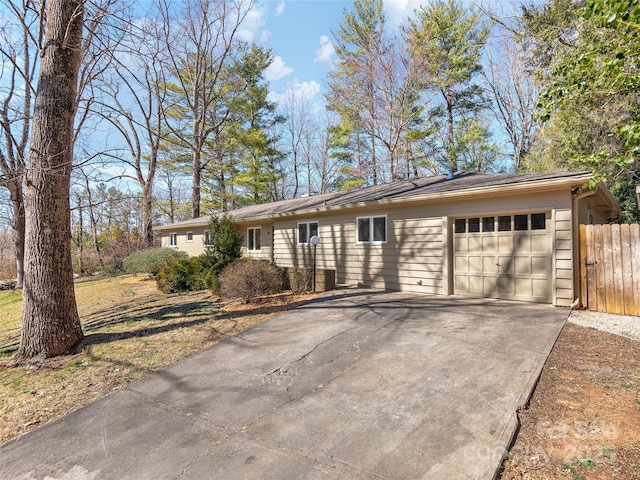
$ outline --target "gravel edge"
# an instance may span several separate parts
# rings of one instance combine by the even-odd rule
[[[572,323],[583,326],[593,328],[610,333],[626,337],[636,341],[640,341],[640,317],[588,311],[589,310],[572,310],[568,319]]]

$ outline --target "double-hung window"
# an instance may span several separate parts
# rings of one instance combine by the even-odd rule
[[[302,222],[297,225],[298,244],[308,244],[311,237],[318,234],[319,226],[318,222]]]
[[[192,231],[188,231],[186,234],[186,242],[188,243],[192,243],[193,241],[193,233]]]
[[[387,216],[372,216],[370,217],[361,217],[357,218],[357,243],[387,243]]]
[[[205,246],[209,246],[210,244],[210,230],[206,229],[208,230],[204,230],[203,235],[203,241]]]
[[[170,233],[169,236],[169,246],[172,247],[177,247],[177,233]]]
[[[247,228],[247,250],[252,251],[259,251],[261,248],[261,228]]]

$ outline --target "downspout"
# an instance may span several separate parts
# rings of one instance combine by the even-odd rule
[[[574,295],[576,295],[574,301],[571,305],[571,310],[577,308],[580,304],[581,295],[580,274],[581,265],[580,264],[579,239],[579,223],[578,214],[579,202],[580,200],[591,196],[597,194],[597,187],[593,190],[582,191],[581,186],[572,190],[572,237],[573,259],[573,266],[574,272],[573,279]]]

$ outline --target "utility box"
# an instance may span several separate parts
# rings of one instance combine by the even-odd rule
[[[290,288],[295,292],[313,291],[313,268],[306,268],[286,267],[285,269]],[[322,292],[334,290],[336,283],[336,274],[335,270],[327,269],[317,269],[316,274],[316,292]]]

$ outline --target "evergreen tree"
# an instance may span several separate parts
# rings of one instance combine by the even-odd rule
[[[264,77],[264,72],[273,61],[273,52],[254,45],[233,65],[233,70],[241,86],[240,93],[231,104],[233,123],[231,131],[231,141],[238,171],[233,183],[238,187],[235,193],[240,196],[239,204],[257,204],[281,199],[277,187],[277,183],[281,176],[279,162],[285,156],[278,148],[278,137],[275,133],[275,127],[285,120],[276,113],[276,104],[268,100],[269,87]]]
[[[241,256],[241,247],[243,243],[243,236],[237,232],[234,220],[226,214],[220,217],[213,216],[209,225],[209,242],[205,249],[206,263],[216,269],[218,272]]]
[[[355,12],[344,11],[344,20],[333,34],[335,51],[338,58],[335,71],[330,72],[329,87],[330,91],[327,95],[327,108],[337,114],[339,122],[332,130],[332,145],[346,150],[346,158],[353,158],[353,165],[344,166],[343,170],[356,178],[347,182],[352,186],[355,179],[357,184],[378,183],[378,168],[376,150],[376,142],[373,128],[375,117],[375,88],[374,75],[379,62],[384,41],[386,20],[382,0],[355,0],[354,5]]]
[[[483,47],[488,34],[488,27],[476,10],[463,5],[455,0],[436,0],[427,6],[423,6],[416,12],[417,18],[410,20],[408,35],[413,60],[417,67],[423,74],[423,87],[425,91],[437,93],[441,100],[431,109],[430,120],[437,129],[442,131],[440,136],[436,135],[435,139],[442,138],[442,143],[438,148],[447,154],[443,164],[434,165],[436,171],[443,167],[454,172],[460,168],[456,152],[462,148],[458,143],[464,136],[455,134],[470,118],[478,118],[478,111],[486,107],[481,88],[473,81],[482,69],[480,61]]]

